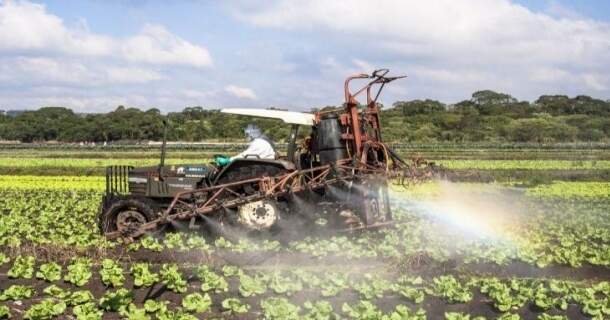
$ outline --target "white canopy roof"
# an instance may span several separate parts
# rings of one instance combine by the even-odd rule
[[[313,114],[309,113],[287,111],[277,110],[261,109],[239,108],[228,108],[226,109],[221,109],[221,112],[225,113],[242,115],[267,118],[279,119],[286,123],[291,124],[303,125],[308,126],[313,126],[315,118]]]

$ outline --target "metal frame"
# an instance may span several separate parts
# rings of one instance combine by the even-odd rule
[[[106,174],[105,178],[106,182],[106,195],[118,195],[125,194],[129,193],[129,186],[128,179],[129,171],[134,168],[131,166],[110,166],[106,168]]]
[[[359,74],[353,75],[347,78],[344,83],[345,106],[347,114],[343,121],[349,126],[350,132],[344,135],[344,140],[353,141],[352,154],[359,158],[363,155],[363,144],[370,143],[373,148],[380,148],[381,138],[379,112],[379,108],[377,102],[378,97],[386,84],[398,79],[405,78],[406,76],[387,77],[389,69],[379,69],[374,71],[371,75],[365,74]],[[354,80],[360,79],[373,79],[365,85],[353,93],[350,90],[350,83]],[[362,112],[358,109],[359,103],[356,98],[364,92],[366,92],[367,106]],[[366,123],[373,128],[374,132],[373,136],[367,136],[363,127]],[[380,85],[373,99],[372,88],[377,85]],[[382,147],[387,150],[387,145]]]
[[[144,224],[135,230],[127,230],[123,233],[116,231],[106,235],[110,240],[121,237],[136,238],[164,224],[177,220],[187,220],[194,217],[203,216],[221,209],[230,209],[246,203],[260,200],[281,197],[289,194],[318,189],[338,183],[352,181],[359,178],[364,179],[369,175],[375,173],[384,174],[386,170],[371,168],[358,163],[354,167],[352,159],[339,160],[335,165],[327,165],[301,170],[297,170],[274,177],[262,177],[229,183],[200,189],[185,191],[176,194],[169,206],[159,218]],[[249,195],[237,193],[231,189],[251,184],[258,184],[259,192]],[[190,200],[201,194],[209,195],[202,204],[196,204]],[[229,195],[228,199],[222,196]],[[218,200],[223,197],[223,201]]]
[[[315,114],[315,124],[319,123],[322,114],[329,112],[337,113],[346,132],[342,133],[348,152],[348,158],[333,163],[311,168],[291,171],[274,177],[266,176],[193,190],[185,191],[176,194],[167,208],[157,219],[141,225],[133,230],[125,230],[108,233],[107,237],[111,239],[122,237],[129,239],[136,238],[174,220],[185,220],[204,216],[223,209],[231,209],[249,202],[280,197],[299,192],[319,189],[341,182],[364,181],[368,179],[385,180],[395,178],[411,181],[417,181],[432,176],[428,166],[422,171],[422,166],[428,163],[413,160],[413,164],[408,164],[399,157],[381,140],[379,113],[377,99],[385,84],[405,76],[387,77],[388,69],[375,70],[372,75],[358,74],[347,78],[344,84],[345,108],[341,110],[322,111]],[[350,82],[357,79],[373,79],[364,86],[353,93],[349,89]],[[258,184],[258,192],[251,194],[238,193],[234,189],[253,184]],[[366,91],[367,105],[363,111],[358,109],[359,104],[356,97]],[[291,132],[290,143],[295,144],[298,125],[294,125]],[[374,97],[371,92],[374,85],[380,85]],[[364,126],[371,126],[374,131],[370,136]],[[378,224],[370,224],[361,228],[376,228]],[[294,146],[289,151],[289,160],[294,154]],[[165,140],[164,140],[162,159],[163,164]]]

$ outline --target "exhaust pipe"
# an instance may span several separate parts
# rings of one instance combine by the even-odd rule
[[[163,126],[164,124],[163,133],[163,139],[161,148],[160,163],[158,169],[158,174],[160,179],[164,179],[162,177],[162,169],[164,166],[166,154],[166,149],[167,133],[168,121],[167,119],[163,119]]]

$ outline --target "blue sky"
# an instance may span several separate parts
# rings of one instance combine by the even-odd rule
[[[529,0],[438,0],[422,2],[413,0],[349,1],[303,1],[279,0],[260,2],[249,0],[227,2],[178,0],[174,1],[14,1],[0,0],[0,109],[36,108],[51,105],[67,106],[84,113],[113,110],[118,104],[172,111],[195,105],[205,106],[278,107],[303,110],[342,102],[342,80],[351,73],[372,71],[375,67],[385,67],[410,77],[389,87],[382,99],[386,105],[398,100],[429,98],[451,103],[466,99],[476,90],[489,89],[510,93],[520,99],[534,100],[542,94],[585,94],[610,100],[610,1]]]

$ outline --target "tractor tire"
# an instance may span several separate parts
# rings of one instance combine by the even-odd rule
[[[285,200],[275,199],[266,199],[264,200],[247,203],[238,207],[233,210],[226,210],[220,213],[218,220],[231,225],[237,225],[251,231],[266,231],[272,229],[281,218],[282,214],[287,211],[282,208],[286,207]],[[236,166],[227,171],[216,181],[215,185],[219,185],[233,182],[246,180],[265,176],[272,177],[286,173],[287,171],[275,164],[257,163]],[[258,192],[258,184],[253,184],[233,189],[233,191],[244,196],[250,195]],[[261,223],[257,223],[257,215],[252,214],[252,212],[264,212],[270,211],[273,217],[272,222],[268,221],[269,217],[265,215]]]
[[[98,225],[102,234],[118,231],[122,229],[136,227],[144,223],[149,222],[157,218],[156,205],[152,202],[146,199],[125,197],[117,197],[117,198],[110,200],[108,204],[102,208],[98,218]]]

